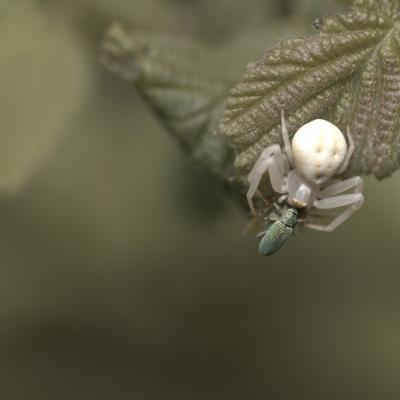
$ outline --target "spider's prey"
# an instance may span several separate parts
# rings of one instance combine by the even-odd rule
[[[362,206],[364,199],[362,194],[363,186],[362,178],[358,176],[343,180],[337,178],[332,182],[334,177],[343,173],[347,168],[354,150],[354,145],[349,130],[347,134],[349,147],[341,131],[334,125],[326,120],[316,119],[302,126],[295,134],[291,144],[282,112],[282,134],[284,147],[282,150],[278,143],[265,148],[248,175],[249,187],[247,198],[252,213],[257,217],[257,213],[253,200],[256,193],[260,193],[259,186],[264,174],[268,173],[273,190],[281,195],[289,209],[304,210],[306,215],[309,210],[317,209],[322,210],[346,207],[343,211],[336,216],[328,225],[322,225],[305,222],[304,226],[313,229],[328,232],[332,231],[345,221]]]
[[[288,238],[294,234],[294,229],[297,223],[298,211],[295,207],[291,207],[286,210],[280,218],[269,226],[266,231],[261,234],[263,236],[260,242],[259,247],[259,253],[264,256],[271,255],[278,251],[281,248]]]

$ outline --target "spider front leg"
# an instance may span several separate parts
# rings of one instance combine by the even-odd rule
[[[357,176],[346,180],[335,183],[322,190],[318,199],[314,202],[313,206],[318,209],[331,209],[345,206],[349,207],[340,214],[328,225],[306,224],[304,225],[311,229],[327,232],[331,232],[348,219],[361,207],[364,201],[364,198],[362,194],[363,186],[362,178]],[[337,194],[345,192],[354,187],[354,193],[338,195]]]
[[[247,200],[250,208],[254,216],[258,216],[254,206],[253,198],[258,189],[261,180],[264,174],[268,171],[271,184],[274,191],[278,193],[283,194],[284,179],[287,172],[287,161],[281,150],[280,145],[273,145],[266,148],[262,153],[252,169],[248,176],[249,188],[247,194]]]

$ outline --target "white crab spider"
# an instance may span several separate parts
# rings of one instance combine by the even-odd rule
[[[282,195],[280,200],[285,201],[289,207],[293,207],[299,210],[318,209],[323,210],[341,207],[347,207],[327,225],[321,225],[304,222],[304,226],[313,229],[328,232],[332,231],[348,219],[362,206],[364,199],[362,194],[363,186],[363,179],[358,176],[343,180],[330,182],[334,176],[342,173],[346,170],[354,150],[354,145],[349,130],[347,132],[349,147],[343,134],[336,126],[326,120],[316,119],[302,126],[296,133],[290,143],[283,112],[282,113],[282,132],[284,147],[283,151],[277,143],[264,149],[248,176],[249,186],[247,197],[248,203],[253,214],[257,215],[253,201],[261,180],[266,172],[268,172],[272,187],[275,192]],[[351,190],[352,188],[352,193],[342,194]]]

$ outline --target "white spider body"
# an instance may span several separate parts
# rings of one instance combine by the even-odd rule
[[[320,119],[309,122],[298,130],[290,143],[282,112],[282,131],[284,146],[283,151],[278,144],[267,147],[262,153],[248,176],[249,188],[247,195],[248,202],[253,214],[257,215],[252,198],[259,193],[258,188],[264,174],[268,172],[271,184],[275,192],[282,195],[280,199],[286,201],[287,205],[299,209],[326,209],[342,207],[348,207],[341,213],[327,226],[304,223],[308,228],[324,231],[332,231],[351,216],[354,212],[360,208],[364,200],[362,195],[363,181],[359,176],[341,181],[330,182],[334,176],[343,173],[347,167],[354,150],[354,146],[349,131],[348,135],[349,147],[344,136],[338,128],[330,122]],[[353,193],[345,193],[352,189]]]
[[[297,172],[309,181],[318,185],[328,181],[334,176],[339,168],[343,163],[345,159],[347,151],[347,146],[346,141],[342,133],[336,126],[329,122],[321,119],[317,119],[302,126],[295,134],[292,141],[292,151]]]

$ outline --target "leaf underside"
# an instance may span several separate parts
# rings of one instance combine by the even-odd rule
[[[266,54],[263,60],[249,65],[243,78],[231,91],[226,101],[219,129],[232,145],[236,154],[235,166],[240,177],[245,178],[264,148],[272,144],[281,143],[280,113],[284,110],[290,134],[293,135],[300,126],[313,119],[323,117],[334,123],[343,131],[350,128],[356,147],[354,155],[345,175],[372,174],[379,178],[387,177],[399,167],[400,127],[400,0],[358,0],[349,11],[329,17],[318,23],[318,33],[307,38],[282,41]]]
[[[119,24],[113,24],[107,32],[102,45],[102,59],[108,68],[133,83],[162,122],[190,155],[207,168],[227,186],[235,186],[231,179],[235,175],[233,150],[224,137],[216,134],[224,100],[230,89],[244,71],[244,64],[225,54],[166,35],[144,32],[128,32]]]

